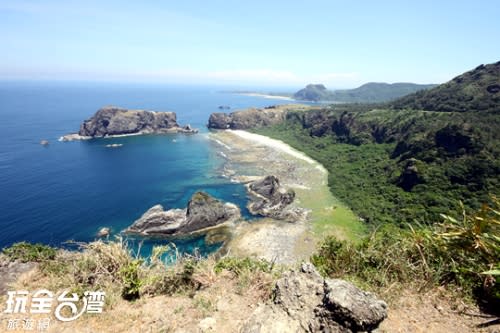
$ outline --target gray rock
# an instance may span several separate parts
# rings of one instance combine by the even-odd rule
[[[240,218],[240,210],[236,205],[229,203],[224,203],[203,192],[198,192],[193,195],[188,204],[187,209],[172,209],[167,211],[160,205],[153,206],[129,227],[124,231],[127,233],[134,233],[143,235],[170,236],[186,235],[195,232],[227,222],[235,221]]]
[[[345,326],[354,331],[370,331],[376,329],[380,323],[387,315],[387,303],[378,299],[373,294],[361,290],[350,283],[339,279],[326,279],[324,287],[325,295],[323,302],[325,307],[335,319],[335,321],[340,322]]]
[[[250,212],[255,215],[259,215],[294,222],[305,217],[305,211],[296,207],[290,207],[290,204],[294,201],[295,193],[293,190],[289,189],[288,190],[281,186],[278,178],[271,175],[262,179],[251,182],[247,185],[250,201],[247,206]]]
[[[274,290],[274,299],[272,303],[260,305],[243,325],[240,333],[286,332],[347,332],[370,331],[377,328],[387,315],[387,306],[384,302],[375,298],[372,294],[362,291],[348,282],[340,280],[323,279],[311,263],[305,263],[298,272],[293,270],[285,273],[276,283]]]
[[[112,106],[99,109],[90,119],[84,121],[81,125],[77,136],[73,135],[65,140],[63,136],[62,141],[69,141],[72,139],[102,137],[116,135],[139,134],[162,133],[175,133],[179,132],[186,133],[195,133],[198,131],[188,126],[182,127],[177,124],[175,112],[157,112],[141,110],[130,110]]]
[[[217,129],[229,129],[231,126],[231,116],[225,113],[218,112],[216,113],[212,113],[209,118],[208,124],[208,128]]]

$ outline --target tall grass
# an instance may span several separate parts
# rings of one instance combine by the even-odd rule
[[[391,288],[396,284],[403,287],[410,285],[419,289],[440,285],[451,287],[463,296],[474,297],[487,307],[496,308],[500,305],[500,280],[495,272],[499,269],[500,255],[500,200],[493,196],[491,206],[484,205],[479,211],[469,214],[462,208],[460,219],[447,215],[442,215],[443,222],[430,227],[421,225],[400,228],[390,225],[381,226],[357,244],[347,243],[331,237],[325,239],[312,259],[313,263],[326,275],[336,277],[349,277],[370,287],[384,289]]]

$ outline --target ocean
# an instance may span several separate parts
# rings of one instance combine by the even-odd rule
[[[94,240],[97,231],[102,227],[110,227],[113,235],[117,235],[155,204],[162,204],[165,209],[184,208],[192,194],[200,189],[218,198],[239,205],[245,217],[249,217],[245,207],[246,197],[244,186],[232,183],[219,173],[224,161],[219,154],[216,144],[209,140],[206,125],[210,113],[219,111],[218,106],[227,105],[234,109],[290,103],[286,100],[222,93],[229,88],[113,83],[43,82],[0,82],[0,248],[22,241],[38,242],[55,246],[65,246],[68,241],[85,242]],[[92,116],[101,106],[114,105],[126,108],[176,112],[179,125],[189,124],[201,131],[195,135],[176,134],[139,136],[71,142],[57,142],[58,138],[65,134],[78,131],[80,123]],[[206,246],[202,237],[175,242],[180,252],[205,254],[214,251],[219,245]],[[155,244],[170,243],[162,240],[146,240],[142,248],[143,254]],[[107,148],[110,143],[124,144],[118,148]],[[41,140],[49,140],[49,146],[40,145]]]

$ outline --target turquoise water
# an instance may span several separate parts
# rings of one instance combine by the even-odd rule
[[[67,241],[91,241],[100,227],[110,227],[116,235],[155,204],[161,204],[167,209],[185,207],[191,195],[198,190],[206,191],[220,199],[238,204],[246,215],[245,202],[246,196],[244,187],[221,177],[219,171],[223,162],[216,145],[208,139],[208,132],[205,127],[210,113],[219,111],[218,105],[229,105],[233,108],[261,107],[273,104],[283,104],[287,101],[221,93],[217,92],[226,89],[207,87],[184,87],[153,85],[27,82],[0,82],[0,89],[0,242],[0,248],[19,241],[39,242],[59,246]],[[78,131],[80,123],[104,105],[115,105],[124,107],[176,112],[180,124],[189,124],[202,130],[198,135],[174,134],[141,136],[73,142],[58,142],[57,138],[67,133]],[[196,247],[203,253],[213,251],[216,247],[206,247],[202,238],[176,242],[181,252],[192,252]],[[106,148],[109,143],[122,143],[121,148]],[[48,148],[38,144],[43,138],[50,141]],[[146,247],[165,241],[146,242]]]

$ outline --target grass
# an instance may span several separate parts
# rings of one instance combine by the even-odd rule
[[[456,292],[461,298],[476,299],[483,306],[489,309],[498,311],[500,307],[500,280],[494,269],[499,267],[500,257],[500,214],[500,201],[493,196],[493,206],[484,205],[479,211],[470,214],[463,209],[459,218],[443,214],[443,222],[429,226],[420,225],[403,229],[389,224],[382,225],[357,244],[340,241],[332,237],[327,237],[311,260],[325,276],[348,278],[367,288],[379,291],[387,290],[395,287],[422,290],[443,285]]]
[[[351,209],[340,200],[333,195],[326,183],[327,179],[318,176],[319,170],[312,169],[313,172],[303,174],[301,180],[315,190],[312,196],[310,190],[306,190],[299,188],[294,188],[300,206],[311,211],[311,219],[315,235],[322,238],[326,235],[333,235],[338,238],[356,241],[362,235],[366,233],[365,226]],[[294,136],[292,132],[282,129],[279,126],[271,128],[262,128],[251,130],[259,134],[275,138],[283,141],[293,147],[302,151],[301,146],[302,145],[301,138]],[[298,160],[294,163],[307,163],[301,160]],[[308,156],[321,162],[313,155]],[[307,170],[312,170],[308,164]]]
[[[236,280],[241,286],[239,293],[244,293],[256,286],[263,298],[270,293],[271,286],[278,268],[269,262],[250,258],[214,257],[204,258],[178,254],[173,247],[163,246],[153,248],[151,257],[147,260],[133,256],[125,241],[120,238],[113,241],[97,241],[81,245],[82,251],[48,250],[38,244],[17,243],[3,250],[10,260],[20,259],[19,253],[30,253],[20,258],[41,262],[36,274],[26,287],[37,288],[41,287],[56,291],[57,290],[69,289],[82,296],[85,290],[105,290],[108,297],[107,301],[111,303],[121,298],[128,301],[135,301],[144,296],[171,295],[177,294],[194,296],[196,292],[211,285],[221,276]],[[44,249],[51,255],[35,256],[31,253],[40,253],[34,250]],[[176,260],[173,265],[169,259],[163,259],[166,255],[175,256]]]

